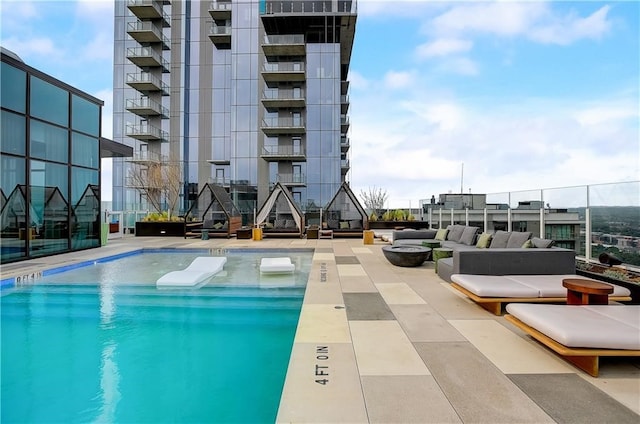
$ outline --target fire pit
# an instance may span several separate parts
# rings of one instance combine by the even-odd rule
[[[409,267],[413,267],[420,266],[423,262],[429,258],[432,249],[430,248],[419,246],[414,246],[402,245],[400,246],[384,246],[382,250],[385,257],[389,262],[396,266]]]

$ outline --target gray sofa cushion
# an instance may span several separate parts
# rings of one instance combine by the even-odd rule
[[[503,230],[500,230],[496,231],[492,238],[491,243],[489,247],[492,248],[503,248],[507,247],[507,245],[511,232],[501,231]]]
[[[553,246],[554,242],[553,240],[548,239],[544,239],[536,237],[532,237],[531,241],[533,245],[533,247],[538,248],[548,248]]]
[[[518,248],[523,247],[524,243],[531,237],[532,232],[512,232],[508,240],[506,248]]]
[[[448,231],[447,240],[453,241],[455,242],[459,242],[463,232],[465,228],[465,226],[459,225],[455,224],[457,225],[450,225],[446,228],[450,231]]]
[[[469,246],[474,245],[476,237],[477,232],[478,234],[479,228],[477,227],[464,227],[463,233],[462,234],[459,240],[459,243]]]

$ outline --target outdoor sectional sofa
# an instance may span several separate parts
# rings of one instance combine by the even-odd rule
[[[481,234],[478,227],[458,225],[450,225],[440,234],[435,230],[401,230],[392,232],[394,245],[421,245],[423,241],[433,241],[439,238],[442,246],[453,250],[451,258],[438,259],[437,274],[444,280],[450,283],[452,274],[497,275],[552,275],[575,274],[575,250],[551,247],[554,241],[532,237],[530,232],[517,232],[497,231],[492,234]]]

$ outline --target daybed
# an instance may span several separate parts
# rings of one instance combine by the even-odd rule
[[[291,261],[290,257],[278,257],[274,258],[262,258],[260,265],[260,272],[263,273],[277,274],[286,273],[293,273],[295,270],[295,265]]]
[[[236,231],[242,227],[242,221],[241,217],[230,217],[230,221],[219,219],[221,220],[208,219],[201,222],[185,222],[185,238],[190,237],[200,237],[205,229],[209,237],[225,237],[230,238]]]
[[[303,231],[298,226],[292,214],[279,214],[279,216],[271,222],[266,220],[262,226],[264,237],[302,237]]]
[[[157,287],[192,287],[205,281],[219,272],[222,271],[223,267],[227,260],[226,257],[196,257],[188,267],[183,270],[177,271],[172,271],[159,278],[156,283]]]
[[[508,304],[505,318],[534,338],[560,355],[565,359],[594,377],[599,375],[599,356],[640,356],[640,305],[590,305],[580,306],[564,305]]]
[[[561,275],[483,275],[453,274],[451,278],[453,287],[467,296],[479,305],[496,315],[501,315],[503,303],[552,303],[567,302],[567,290],[562,283],[563,279],[572,278],[583,278],[573,274]],[[629,290],[620,286],[613,285],[614,290],[608,299],[612,301],[627,301],[631,299]]]
[[[361,219],[344,220],[332,219],[328,219],[323,223],[322,228],[324,230],[333,230],[333,237],[363,237],[363,233],[364,229]]]

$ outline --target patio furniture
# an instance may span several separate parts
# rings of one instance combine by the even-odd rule
[[[453,249],[449,248],[441,247],[433,249],[433,250],[432,256],[435,264],[435,271],[437,274],[438,266],[438,261],[441,259],[448,258],[452,257],[453,253]]]
[[[275,274],[288,273],[293,273],[295,269],[295,265],[291,261],[290,257],[278,257],[274,258],[262,258],[260,265],[260,272],[263,273]]]
[[[432,249],[420,246],[383,246],[382,251],[386,259],[395,266],[412,267],[420,266],[428,258]]]
[[[223,267],[227,260],[227,257],[196,257],[188,267],[183,270],[169,272],[158,279],[156,283],[157,287],[189,287],[194,286],[205,281],[219,272],[222,271]]]
[[[571,278],[569,279],[563,279],[562,285],[567,288],[567,304],[572,305],[583,305],[608,304],[608,295],[613,293],[614,289],[612,285],[582,278]]]
[[[567,290],[563,285],[563,280],[580,278],[576,275],[519,275],[497,276],[460,274],[453,274],[451,286],[464,294],[485,309],[496,315],[502,314],[502,303],[567,303]],[[611,301],[627,301],[631,299],[629,290],[623,287],[614,285],[612,294],[607,298]]]
[[[566,360],[594,377],[599,375],[599,357],[604,356],[640,356],[640,305],[590,305],[582,306],[526,304],[509,304],[504,318],[561,356]]]

